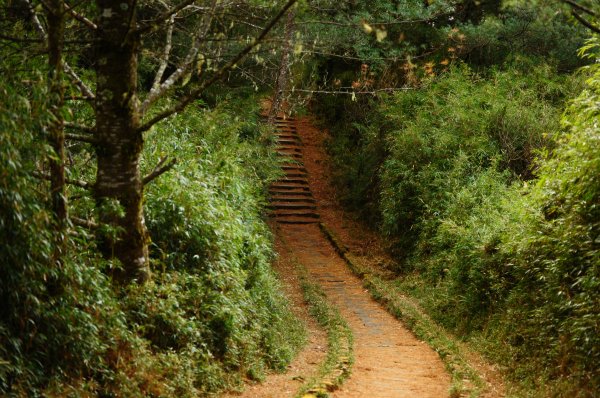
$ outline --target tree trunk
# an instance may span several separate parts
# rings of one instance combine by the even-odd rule
[[[49,142],[54,151],[54,155],[50,160],[50,183],[52,208],[55,219],[55,240],[54,262],[60,263],[62,256],[66,250],[67,236],[66,230],[68,215],[65,172],[65,150],[64,119],[62,115],[62,110],[64,103],[64,87],[62,79],[63,63],[62,55],[63,51],[63,41],[65,24],[64,9],[64,4],[62,0],[51,0],[48,2],[47,21],[48,28],[47,39],[49,56],[48,61],[49,70],[48,81],[51,111],[53,118],[48,127],[49,137]]]
[[[273,124],[276,117],[280,110],[287,88],[290,64],[290,58],[292,43],[292,37],[294,29],[295,9],[292,9],[288,11],[285,27],[285,41],[280,64],[274,87],[274,96],[268,119],[269,123]]]
[[[96,76],[97,81],[96,104],[97,173],[95,187],[95,193],[101,222],[116,228],[112,233],[99,232],[99,241],[101,250],[106,257],[117,258],[123,268],[114,272],[115,278],[124,283],[135,281],[141,283],[149,279],[148,233],[144,223],[143,208],[143,186],[140,174],[139,161],[143,145],[143,137],[139,129],[140,124],[137,93],[137,58],[139,46],[139,37],[130,33],[135,27],[135,0],[96,0],[99,12]]]

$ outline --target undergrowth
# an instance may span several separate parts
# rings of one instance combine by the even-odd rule
[[[292,315],[269,263],[273,259],[272,237],[263,219],[268,183],[280,175],[267,132],[259,126],[257,99],[237,92],[237,101],[222,97],[214,109],[193,108],[152,130],[143,155],[142,168],[149,172],[162,156],[177,157],[177,166],[146,187],[145,219],[150,233],[153,280],[145,285],[123,287],[110,281],[110,269],[116,265],[99,257],[93,234],[84,228],[70,227],[70,246],[61,263],[53,263],[52,219],[47,210],[44,182],[33,177],[41,154],[51,154],[45,146],[42,126],[48,116],[42,75],[30,93],[11,87],[10,76],[4,76],[0,106],[0,157],[4,166],[0,175],[1,234],[0,323],[0,396],[68,396],[185,397],[213,395],[225,389],[239,389],[245,379],[261,380],[269,370],[283,371],[305,339],[302,324]],[[95,171],[90,165],[88,143],[71,146],[72,178],[93,181]],[[94,201],[89,191],[71,185],[72,216],[94,220]]]
[[[390,244],[390,252],[396,257],[398,282],[394,292],[413,296],[434,320],[467,341],[501,366],[515,385],[514,395],[592,397],[599,387],[598,354],[599,301],[594,292],[600,279],[598,253],[598,139],[597,121],[598,71],[594,66],[587,88],[560,119],[567,100],[581,85],[582,77],[558,75],[551,66],[533,65],[530,59],[516,57],[502,67],[475,74],[467,66],[456,66],[443,76],[424,83],[422,88],[372,100],[320,102],[322,116],[333,116],[344,107],[351,109],[342,119],[328,118],[332,134],[331,149],[339,167],[342,198],[351,207],[360,208],[364,219],[379,228]],[[594,51],[596,41],[587,50]]]

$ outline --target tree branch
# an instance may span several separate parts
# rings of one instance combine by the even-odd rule
[[[588,15],[596,17],[597,13],[590,9],[579,4],[573,0],[562,0],[563,2],[568,4],[573,8],[577,9],[583,12],[588,14]]]
[[[594,25],[590,22],[588,21],[579,14],[576,11],[572,10],[572,15],[583,25],[594,32],[600,34],[600,27],[598,27]]]
[[[134,31],[131,32],[139,35],[151,33],[159,29],[161,24],[170,19],[174,15],[185,8],[193,4],[196,0],[185,0],[173,8],[164,12],[156,18],[150,21],[143,24]]]
[[[71,78],[73,82],[79,89],[84,96],[90,99],[94,99],[95,97],[93,93],[89,87],[83,82],[72,68],[64,61],[63,66],[64,70]],[[36,12],[30,0],[23,0],[27,5],[29,9],[31,19],[33,24],[41,37],[45,41],[47,41],[48,36],[43,26],[40,21]]]
[[[87,189],[91,189],[91,188],[93,184],[90,183],[82,180],[71,179],[67,178],[66,181],[67,184],[77,186],[81,188]],[[41,172],[33,171],[33,176],[39,179],[47,180],[51,180],[51,176],[47,174]]]
[[[99,228],[99,224],[96,223],[90,220],[83,219],[75,217],[70,217],[71,222],[75,225],[90,229],[95,229]]]
[[[182,98],[178,104],[171,108],[159,113],[145,123],[141,125],[138,131],[143,132],[149,130],[153,125],[174,114],[183,110],[203,92],[207,88],[223,77],[225,73],[232,69],[249,53],[258,46],[275,25],[285,14],[289,8],[295,4],[297,0],[289,0],[284,6],[266,26],[258,37],[257,37],[231,60],[198,87],[190,93]]]
[[[95,138],[94,138],[88,135],[75,134],[69,133],[65,133],[65,138],[71,140],[79,141],[89,143],[94,145],[99,143],[98,142]]]
[[[168,64],[170,53],[172,46],[172,37],[174,28],[175,14],[171,16],[168,28],[165,41],[165,45],[161,59],[161,62],[157,71],[150,93],[158,90],[160,86],[162,78]],[[142,113],[143,111],[143,104],[142,106]]]
[[[166,164],[167,156],[161,158],[159,162],[151,173],[144,177],[142,181],[143,185],[146,185],[152,181],[172,168],[176,164],[177,160],[175,158]]]
[[[65,62],[64,67],[65,72],[71,77],[72,83],[76,85],[84,97],[91,100],[95,99],[95,96],[90,88],[86,85],[72,68]]]
[[[153,87],[144,101],[140,108],[143,115],[151,105],[167,91],[171,88],[184,76],[190,73],[202,43],[202,39],[208,34],[218,1],[216,0],[212,0],[210,12],[206,13],[202,21],[202,25],[198,30],[198,34],[194,36],[193,43],[189,52],[183,62],[162,84],[158,83],[156,87]]]
[[[0,39],[13,42],[32,43],[42,43],[45,41],[41,39],[37,39],[23,38],[15,37],[3,34],[0,33]]]
[[[69,6],[66,2],[64,2],[64,6],[66,11],[75,19],[87,26],[89,28],[93,30],[97,30],[97,25],[87,18],[81,14],[75,11],[73,7]]]
[[[367,91],[356,91],[334,90],[320,90],[298,89],[291,89],[286,92],[297,92],[313,94],[323,94],[346,95],[374,95],[385,92],[389,93],[399,91],[417,90],[413,87],[397,87],[395,88],[391,87],[389,88],[375,89]]]
[[[89,134],[94,134],[96,130],[95,129],[94,127],[86,126],[70,122],[66,122],[64,123],[65,127],[83,132]]]

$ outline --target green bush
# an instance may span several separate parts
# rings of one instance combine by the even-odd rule
[[[191,110],[178,120],[164,125],[152,133],[147,145],[144,160],[150,167],[158,157],[169,154],[177,157],[178,162],[174,170],[152,183],[147,192],[147,223],[153,240],[154,266],[157,274],[154,284],[138,293],[129,295],[127,311],[133,314],[137,329],[158,350],[166,351],[203,352],[196,366],[202,370],[195,383],[199,391],[210,392],[240,383],[240,375],[259,379],[268,368],[285,369],[302,340],[301,327],[290,313],[286,302],[277,289],[279,285],[270,268],[273,252],[270,233],[263,219],[267,187],[280,173],[274,153],[268,144],[268,133],[259,129],[257,102],[253,97],[240,103],[227,103],[214,110]],[[162,301],[153,304],[151,297],[162,297]]]
[[[497,170],[506,182],[530,178],[535,151],[552,142],[551,132],[557,130],[559,109],[556,103],[568,90],[563,78],[554,76],[550,67],[539,66],[536,73],[524,73],[526,61],[520,61],[505,70],[493,71],[487,79],[474,74],[465,66],[451,69],[445,76],[433,81],[423,89],[398,94],[384,102],[380,108],[381,114],[393,128],[387,132],[388,155],[380,168],[380,208],[383,233],[396,238],[401,251],[411,250],[417,236],[420,242],[428,242],[448,208],[462,188],[467,186],[488,170]],[[425,243],[419,250],[427,254],[428,247]]]
[[[22,394],[35,396],[45,386],[58,379],[71,380],[95,376],[107,370],[108,366],[105,356],[108,350],[115,347],[120,334],[126,335],[124,316],[120,310],[106,277],[96,268],[100,261],[90,249],[86,232],[78,229],[78,237],[71,242],[66,256],[58,263],[54,258],[54,243],[52,217],[47,208],[48,197],[44,182],[33,177],[39,161],[52,154],[45,144],[43,127],[51,117],[47,109],[45,83],[40,76],[33,75],[31,89],[23,91],[11,74],[4,74],[0,91],[0,161],[2,168],[0,175],[0,271],[0,369],[0,394]],[[7,59],[0,67],[10,67]]]
[[[501,64],[518,54],[544,59],[548,63],[557,65],[560,71],[572,71],[584,64],[581,58],[577,57],[577,49],[582,46],[588,33],[584,27],[570,22],[568,12],[562,12],[559,4],[516,0],[518,1],[505,2],[503,9],[499,14],[486,16],[480,24],[462,24],[457,27],[464,36],[464,40],[455,43],[450,42],[458,51],[458,56],[474,68],[481,69]]]
[[[389,237],[399,261],[399,287],[417,298],[435,320],[465,339],[477,341],[487,355],[508,368],[511,375],[542,395],[589,397],[598,389],[598,336],[600,305],[596,292],[600,283],[598,246],[600,174],[598,133],[600,76],[597,70],[582,95],[568,109],[560,126],[560,113],[566,98],[579,87],[580,77],[559,76],[552,68],[538,64],[534,59],[516,58],[502,70],[490,70],[479,76],[464,66],[452,68],[448,73],[424,85],[423,89],[399,93],[368,104],[368,111],[350,116],[355,128],[346,131],[336,124],[332,130],[332,151],[338,162],[346,162],[344,181],[351,181],[364,159],[343,154],[357,148],[357,153],[377,154],[377,166],[370,166],[370,172],[378,174],[368,197],[360,189],[342,191],[356,195],[355,203],[370,202],[369,210],[377,212],[382,232]],[[366,186],[361,179],[357,179],[358,186]],[[371,150],[384,144],[384,150]],[[325,110],[336,108],[323,104]]]
[[[41,76],[28,76],[35,84],[24,90],[20,82],[3,73],[0,100],[0,160],[3,166],[0,175],[0,259],[0,396],[131,396],[204,396],[239,386],[244,378],[260,379],[268,369],[284,370],[303,341],[302,325],[291,313],[270,266],[273,255],[271,236],[264,219],[266,187],[280,173],[267,134],[259,125],[255,98],[247,97],[244,103],[221,100],[228,105],[212,110],[192,110],[150,132],[143,161],[146,171],[151,170],[162,155],[172,154],[178,158],[177,167],[147,186],[146,221],[152,236],[153,281],[141,286],[117,287],[103,271],[114,265],[98,257],[94,236],[84,229],[71,227],[68,251],[60,263],[53,262],[54,245],[52,218],[48,208],[47,183],[33,176],[50,152],[45,143],[43,127],[50,117],[46,109],[45,82]],[[93,180],[94,169],[87,166],[89,154],[85,144],[71,148],[71,177]],[[71,215],[92,217],[94,201],[89,191],[68,187],[72,198]],[[11,68],[6,59],[1,68]]]
[[[572,378],[582,386],[581,396],[593,396],[600,386],[600,340],[597,332],[600,326],[600,300],[597,293],[600,287],[600,137],[598,100],[600,96],[600,69],[596,63],[592,69],[586,88],[568,108],[563,118],[564,135],[560,137],[557,148],[545,159],[541,161],[538,173],[539,179],[529,194],[528,200],[536,211],[535,216],[529,223],[518,222],[511,233],[503,236],[503,249],[514,262],[522,279],[518,290],[510,296],[509,307],[524,320],[524,325],[515,331],[506,331],[510,337],[520,332],[527,348],[532,347],[550,362],[550,375]],[[598,56],[598,40],[592,42],[587,50]]]

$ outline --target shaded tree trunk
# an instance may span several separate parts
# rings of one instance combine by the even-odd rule
[[[130,34],[135,27],[135,0],[96,0],[100,15],[98,26],[98,41],[96,49],[96,133],[97,175],[94,189],[101,221],[116,228],[112,233],[100,233],[99,240],[102,252],[107,257],[120,259],[122,269],[115,271],[115,278],[124,283],[133,281],[144,282],[150,278],[148,247],[149,236],[144,222],[143,209],[143,185],[140,173],[139,162],[143,146],[143,136],[139,129],[140,124],[137,93],[137,58],[140,41],[138,36]]]
[[[280,64],[274,87],[274,96],[268,119],[269,123],[274,123],[274,121],[281,108],[287,88],[289,76],[290,60],[292,42],[292,38],[294,30],[295,8],[288,11],[285,27],[285,41]]]
[[[65,162],[65,148],[64,119],[62,115],[62,110],[64,103],[64,87],[62,79],[63,71],[63,42],[65,25],[64,4],[62,0],[50,0],[47,4],[47,20],[48,30],[47,34],[48,54],[48,63],[49,69],[48,80],[51,110],[53,118],[48,127],[49,142],[54,151],[54,155],[50,160],[50,182],[52,209],[55,218],[56,228],[55,235],[56,243],[54,257],[54,262],[60,262],[62,256],[66,250],[67,235],[66,231],[68,216],[68,209],[66,193]]]

